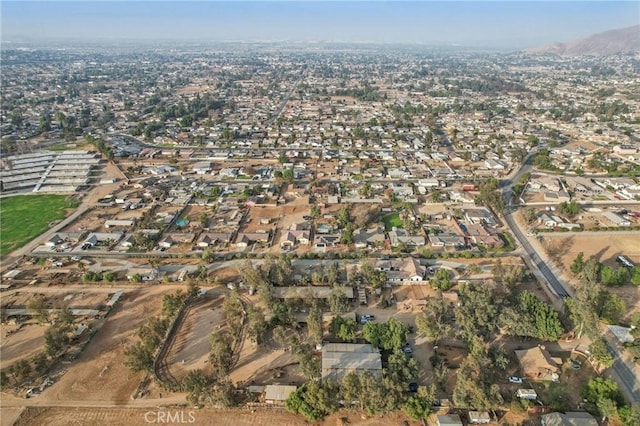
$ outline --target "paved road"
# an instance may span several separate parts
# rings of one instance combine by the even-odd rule
[[[528,254],[524,258],[534,272],[544,277],[550,289],[562,300],[572,296],[571,288],[560,280],[558,276],[554,273],[526,237],[513,217],[514,209],[509,201],[505,216],[505,220],[519,243]],[[623,350],[612,344],[608,341],[608,348],[614,358],[614,362],[609,371],[614,379],[618,382],[622,390],[632,404],[640,404],[640,382],[637,370],[632,360],[624,357]],[[527,157],[523,166],[513,179],[501,181],[501,187],[505,194],[510,193],[513,185],[525,173],[531,170],[531,161],[535,152],[531,152]],[[598,234],[604,237],[604,233],[600,232]]]
[[[640,230],[634,231],[594,231],[572,232],[550,232],[538,233],[545,238],[562,237],[570,237],[574,236],[578,237],[583,236],[599,236],[605,238],[610,235],[617,236],[640,235]]]

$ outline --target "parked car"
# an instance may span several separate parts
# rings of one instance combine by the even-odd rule
[[[370,321],[372,321],[376,318],[372,315],[369,315],[365,314],[360,316],[360,323],[363,324],[365,324]]]
[[[412,393],[416,393],[418,390],[418,383],[416,382],[410,382],[408,386],[408,392]]]
[[[512,376],[508,379],[510,383],[518,384],[522,384],[522,378],[521,378],[517,376]]]

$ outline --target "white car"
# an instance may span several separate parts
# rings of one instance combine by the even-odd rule
[[[510,383],[521,384],[522,384],[522,378],[516,376],[512,376],[508,379]]]
[[[528,237],[532,237],[536,235],[532,232],[530,232],[526,234],[527,236]]]

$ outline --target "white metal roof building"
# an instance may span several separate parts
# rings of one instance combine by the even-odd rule
[[[330,379],[336,381],[340,381],[344,376],[350,372],[362,373],[368,371],[375,376],[380,375],[382,368],[381,356],[378,350],[369,344],[331,343],[324,346],[322,350],[322,379]]]

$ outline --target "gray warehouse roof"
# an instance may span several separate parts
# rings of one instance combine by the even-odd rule
[[[359,373],[369,371],[376,376],[382,369],[381,357],[379,351],[369,344],[332,343],[327,345],[323,348],[322,361],[322,379],[340,380],[348,373],[352,371]]]

